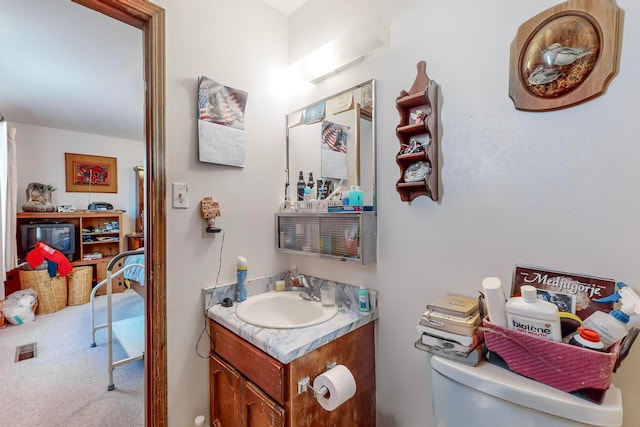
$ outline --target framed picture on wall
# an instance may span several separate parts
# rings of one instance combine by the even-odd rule
[[[579,0],[569,0],[564,3],[552,7],[540,13],[521,25],[511,46],[510,63],[509,94],[517,110],[534,111],[549,111],[565,108],[585,102],[604,93],[609,82],[617,72],[619,53],[620,21],[620,9],[611,1],[586,2]]]
[[[113,157],[98,156],[72,153],[65,153],[65,166],[66,188],[66,192],[117,193],[117,159]]]

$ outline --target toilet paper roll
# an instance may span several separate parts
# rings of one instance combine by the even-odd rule
[[[346,366],[342,365],[336,365],[336,366],[315,378],[313,384],[314,390],[318,390],[323,386],[328,389],[328,394],[323,397],[318,396],[317,399],[322,408],[328,411],[333,411],[356,394],[356,384],[354,376]]]
[[[483,280],[482,285],[484,292],[486,306],[489,319],[493,324],[507,328],[507,321],[505,305],[505,296],[500,279],[496,277],[488,277]]]

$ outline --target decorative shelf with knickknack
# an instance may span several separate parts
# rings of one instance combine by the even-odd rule
[[[439,154],[438,115],[438,86],[436,82],[428,78],[426,72],[426,62],[422,61],[417,64],[417,76],[409,91],[401,91],[400,95],[396,100],[396,106],[400,116],[400,122],[395,130],[400,144],[400,148],[396,157],[396,162],[400,169],[400,177],[396,184],[396,188],[402,201],[410,202],[419,196],[425,195],[437,202],[439,198],[439,171],[438,158]]]

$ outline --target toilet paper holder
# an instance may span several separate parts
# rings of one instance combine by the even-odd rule
[[[310,377],[306,376],[297,381],[298,395],[311,391],[316,399],[320,397],[324,397],[328,392],[327,386],[323,386],[316,390],[312,387]],[[326,369],[327,371],[331,369],[336,366],[337,366],[337,362],[334,361],[326,365]]]

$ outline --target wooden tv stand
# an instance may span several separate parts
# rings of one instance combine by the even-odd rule
[[[94,285],[100,282],[106,278],[107,264],[117,254],[124,251],[124,232],[122,226],[123,213],[119,211],[79,211],[77,212],[25,212],[17,214],[17,240],[21,239],[20,229],[22,224],[28,224],[35,221],[56,221],[75,224],[75,253],[71,262],[72,266],[93,266],[93,279]],[[118,276],[113,285],[113,292],[120,292],[124,290],[122,276]],[[100,253],[103,258],[95,259],[89,259],[89,255],[93,253]],[[105,293],[104,288],[97,292],[98,295]],[[19,263],[25,260],[19,259]]]

